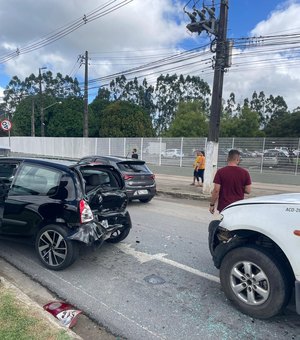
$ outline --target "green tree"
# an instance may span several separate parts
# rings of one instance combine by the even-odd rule
[[[208,122],[204,108],[205,104],[201,101],[195,101],[193,102],[183,102],[179,103],[179,105],[169,129],[164,133],[164,136],[171,137],[200,137],[207,136],[208,130]]]
[[[4,101],[6,106],[6,110],[10,112],[12,116],[16,108],[20,103],[23,99],[29,96],[33,96],[38,95],[40,90],[39,86],[41,81],[43,88],[43,96],[48,97],[58,98],[75,97],[82,97],[80,88],[78,82],[76,78],[74,79],[68,76],[63,77],[62,74],[59,73],[54,77],[51,71],[42,73],[41,80],[38,74],[37,76],[32,74],[24,80],[20,80],[17,76],[14,76],[6,87],[4,91]],[[38,102],[39,98],[36,102]]]
[[[150,137],[154,136],[154,133],[151,120],[148,114],[144,111],[138,106],[134,104],[124,101],[115,101],[110,104],[103,110],[99,134],[102,137]]]
[[[240,114],[233,115],[233,116],[227,113],[223,115],[221,120],[220,137],[257,137],[265,135],[260,129],[260,118],[258,113],[252,110],[247,106],[242,109]]]
[[[191,76],[184,77],[183,75],[177,76],[176,74],[172,75],[167,74],[166,76],[162,75],[158,77],[155,90],[155,94],[157,114],[155,118],[155,127],[158,134],[162,133],[168,129],[174,118],[175,113],[180,102],[185,102],[197,100],[202,100],[208,108],[208,97],[210,94],[210,89],[208,84],[199,77]]]
[[[265,132],[268,137],[299,137],[300,135],[300,111],[298,110],[292,113],[288,112],[284,112],[280,114],[274,115],[270,120],[265,129]]]
[[[61,105],[57,104],[45,111],[45,132],[46,136],[55,137],[83,137],[83,119],[84,103],[82,99],[76,98],[69,98],[64,100],[63,100]],[[89,114],[89,123],[91,119],[91,114]]]
[[[89,120],[89,136],[92,137],[102,137],[104,136],[99,135],[101,124],[102,126],[102,118],[104,117],[103,112],[106,107],[110,104],[111,93],[109,89],[104,88],[100,88],[97,95],[90,105],[89,106],[90,119]]]

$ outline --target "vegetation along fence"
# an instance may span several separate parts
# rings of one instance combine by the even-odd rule
[[[65,158],[78,159],[84,156],[96,154],[99,155],[107,155],[130,156],[133,148],[138,150],[139,158],[150,164],[162,166],[168,166],[190,167],[193,162],[195,154],[195,150],[199,149],[205,151],[207,140],[206,138],[78,138],[46,137],[2,137],[0,143],[2,147],[9,146],[13,153],[32,154],[42,156]],[[300,138],[220,138],[219,143],[218,168],[225,165],[228,151],[233,148],[240,150],[242,155],[242,166],[252,171],[263,172],[280,172],[298,175],[300,171]]]

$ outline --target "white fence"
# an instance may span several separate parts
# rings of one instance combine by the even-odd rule
[[[172,166],[190,167],[193,161],[195,154],[195,149],[206,150],[207,138],[79,138],[47,137],[2,137],[1,146],[10,146],[13,153],[32,154],[42,156],[77,159],[89,155],[107,155],[130,156],[132,149],[135,148],[138,150],[139,158],[145,160],[148,164]],[[219,148],[218,167],[225,165],[228,151],[233,148],[238,149],[242,152],[242,165],[252,171],[264,172],[269,171],[273,171],[293,174],[298,175],[300,167],[300,138],[219,138]]]

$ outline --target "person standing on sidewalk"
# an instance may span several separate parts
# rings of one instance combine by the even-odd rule
[[[200,181],[198,181],[198,185],[201,186],[203,186],[204,180],[205,162],[205,153],[204,151],[200,151],[199,153],[198,166],[198,179],[201,179],[201,184],[199,183]]]
[[[191,185],[195,185],[195,184],[197,180],[197,186],[200,186],[198,171],[200,161],[201,161],[200,151],[198,149],[196,152],[196,157],[193,164],[193,183],[192,181]]]
[[[136,159],[138,159],[138,155],[137,150],[136,148],[133,148],[131,158]]]
[[[251,179],[248,171],[238,166],[240,161],[240,152],[234,149],[229,151],[227,161],[228,165],[218,170],[217,171],[214,178],[214,187],[211,198],[210,203],[209,211],[213,214],[215,211],[215,207],[217,200],[218,202],[217,209],[220,213],[225,207],[236,201],[244,199],[244,194],[250,194],[251,190]]]

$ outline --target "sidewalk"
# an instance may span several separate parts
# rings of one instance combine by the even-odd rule
[[[191,186],[192,178],[187,176],[181,176],[162,174],[156,174],[157,191],[158,195],[166,195],[178,198],[201,200],[208,200],[211,196],[203,194],[201,187]],[[246,197],[252,197],[270,195],[276,194],[289,193],[300,192],[300,185],[292,185],[278,184],[266,183],[252,182],[252,193]]]

